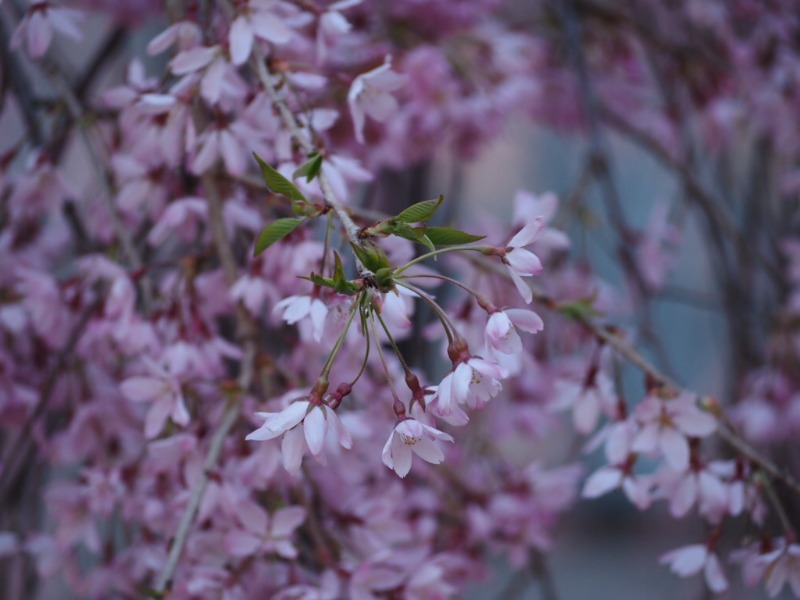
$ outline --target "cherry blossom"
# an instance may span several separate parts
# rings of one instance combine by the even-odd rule
[[[255,39],[261,39],[276,44],[286,44],[291,38],[292,32],[283,19],[272,10],[281,3],[277,0],[250,0],[241,7],[241,14],[235,18],[231,24],[229,34],[229,42],[231,61],[234,65],[241,65],[249,58]]]
[[[324,330],[325,319],[328,312],[328,306],[318,298],[302,295],[304,296],[290,296],[277,303],[273,309],[273,313],[282,313],[282,319],[291,325],[296,323],[307,317],[311,320],[314,339],[318,341],[321,340]]]
[[[543,218],[538,216],[510,239],[503,252],[503,261],[507,266],[512,280],[526,303],[530,303],[532,299],[532,291],[522,278],[540,273],[543,267],[540,260],[536,255],[525,248],[536,240],[542,228]]]
[[[144,431],[147,438],[156,437],[162,430],[168,418],[172,419],[176,424],[184,426],[188,425],[190,418],[184,399],[181,380],[174,374],[153,363],[148,363],[148,369],[151,375],[130,377],[120,384],[120,390],[125,397],[134,402],[151,402],[146,418]]]
[[[10,43],[11,48],[19,48],[24,42],[28,52],[32,58],[41,58],[47,51],[51,43],[53,36],[56,31],[76,41],[81,41],[83,37],[79,26],[83,18],[83,13],[75,9],[62,7],[48,0],[32,0],[25,16],[20,22],[12,35]]]
[[[391,58],[387,57],[384,63],[378,67],[356,77],[350,87],[347,99],[354,126],[355,136],[360,143],[364,143],[363,129],[367,115],[380,122],[385,122],[398,108],[397,100],[390,93],[405,85],[406,78],[392,70]]]
[[[651,453],[659,452],[673,469],[680,471],[685,470],[689,463],[689,445],[687,437],[704,437],[710,435],[716,428],[716,422],[714,418],[697,407],[695,394],[684,392],[674,398],[663,399],[651,394],[637,406],[634,417],[641,423],[641,430],[633,443],[633,449],[638,452]]]
[[[787,543],[781,539],[777,549],[758,557],[757,562],[765,568],[765,584],[768,595],[772,598],[776,597],[788,582],[795,596],[800,596],[800,545]]]
[[[396,425],[383,448],[382,457],[384,464],[403,478],[410,472],[412,461],[412,452],[427,462],[434,464],[440,464],[444,459],[444,454],[435,441],[453,441],[452,436],[414,419],[409,418],[401,421]]]
[[[279,413],[261,412],[255,414],[265,419],[264,424],[258,429],[247,435],[245,439],[255,441],[264,441],[283,436],[282,448],[284,465],[288,471],[295,472],[299,469],[306,447],[314,457],[321,457],[327,436],[346,449],[352,448],[352,437],[334,410],[325,405],[313,404],[307,400],[299,400],[292,403]],[[302,428],[297,426],[302,422]]]
[[[532,311],[521,309],[507,309],[492,313],[487,323],[485,333],[487,349],[505,354],[519,354],[522,350],[522,342],[515,328],[516,327],[529,333],[537,333],[545,327],[541,317]]]
[[[668,564],[673,572],[682,577],[691,576],[703,571],[706,583],[711,591],[718,593],[725,591],[729,585],[716,554],[708,549],[706,544],[695,544],[673,550],[661,557],[661,564]]]

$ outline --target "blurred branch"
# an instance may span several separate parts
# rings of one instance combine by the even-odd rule
[[[257,349],[257,326],[240,301],[236,306],[237,328],[237,339],[242,343],[244,352],[238,377],[236,391],[229,396],[226,402],[220,423],[213,435],[207,452],[199,482],[195,485],[188,503],[183,513],[166,562],[155,586],[155,591],[163,595],[170,587],[182,553],[206,490],[209,481],[217,466],[224,442],[239,417],[241,395],[246,394],[254,380]],[[220,193],[217,184],[212,175],[206,174],[202,180],[208,203],[209,223],[215,247],[222,267],[230,286],[238,280],[238,266],[225,227]]]
[[[90,320],[102,304],[105,298],[105,293],[99,293],[95,299],[86,307],[72,328],[64,346],[56,355],[55,361],[43,376],[39,401],[32,413],[28,416],[8,451],[4,452],[4,458],[0,463],[3,467],[0,477],[0,505],[4,504],[11,492],[18,489],[20,477],[24,477],[24,468],[28,467],[34,451],[35,437],[31,435],[34,425],[48,407],[53,395],[58,378],[67,364],[68,360],[74,356],[75,348],[82,337]]]
[[[36,112],[36,104],[33,92],[17,54],[9,49],[9,38],[3,18],[0,14],[0,64],[16,96],[18,108],[21,112],[31,139],[36,146],[40,146],[44,141],[45,137],[43,128]]]
[[[596,338],[609,346],[628,361],[638,368],[657,384],[678,390],[683,389],[677,382],[660,371],[611,327],[600,324],[590,317],[579,313],[572,316],[576,321]],[[718,419],[718,434],[739,453],[772,477],[781,481],[800,497],[800,482],[791,474],[777,466],[774,462],[754,448],[745,440],[727,423],[722,419]],[[482,256],[469,255],[464,257],[482,268],[506,279],[510,280],[510,276],[504,267]],[[534,300],[551,310],[559,311],[560,303],[534,284],[528,283],[532,291]]]

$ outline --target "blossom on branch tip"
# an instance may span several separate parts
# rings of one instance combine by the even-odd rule
[[[390,93],[402,87],[406,81],[406,77],[392,70],[391,65],[391,57],[387,57],[383,64],[372,70],[357,76],[352,83],[348,93],[348,103],[353,121],[356,138],[360,143],[364,144],[363,129],[367,115],[379,122],[385,122],[398,108],[398,102]]]
[[[291,296],[284,299],[277,303],[273,309],[273,313],[281,314],[281,317],[287,324],[292,325],[308,316],[311,320],[314,340],[319,342],[322,338],[324,330],[325,321],[328,311],[327,305],[319,299],[304,295],[302,296]]]
[[[502,260],[507,265],[511,278],[524,300],[529,304],[532,300],[532,291],[522,278],[524,276],[530,276],[542,272],[542,265],[540,259],[536,255],[525,248],[536,240],[542,228],[542,217],[538,216],[510,239],[504,250]]]
[[[507,309],[492,313],[488,320],[485,331],[486,345],[492,352],[496,351],[505,354],[519,354],[522,350],[522,342],[516,330],[518,328],[529,333],[537,333],[543,329],[544,324],[540,316],[533,311],[522,309]]]
[[[33,2],[25,15],[18,25],[11,37],[10,46],[13,50],[20,47],[24,42],[31,57],[39,58],[45,54],[53,38],[54,30],[76,41],[80,41],[83,37],[78,26],[84,15],[78,10],[56,6],[51,2],[43,0],[38,0]]]
[[[716,419],[710,414],[697,407],[695,394],[683,392],[676,397],[664,400],[654,395],[648,395],[635,409],[634,416],[641,425],[641,429],[634,440],[632,447],[634,451],[650,454],[660,452],[671,467],[679,472],[685,470],[689,464],[690,452],[688,437],[706,437],[716,430]]]
[[[800,596],[800,544],[787,544],[784,540],[780,540],[778,549],[760,556],[756,562],[765,568],[765,582],[767,593],[771,598],[776,597],[788,582],[795,596]]]
[[[382,451],[382,458],[385,465],[396,472],[401,477],[405,477],[410,470],[412,462],[412,452],[417,454],[422,459],[433,464],[440,464],[444,459],[444,455],[434,440],[453,442],[453,438],[449,435],[414,419],[405,419],[397,424],[390,435]]]
[[[183,426],[189,425],[190,417],[184,401],[181,383],[176,376],[153,364],[149,366],[154,376],[134,376],[123,381],[120,385],[121,392],[128,399],[135,402],[152,402],[145,419],[145,437],[154,438],[161,432],[168,418],[177,424]]]
[[[244,64],[250,56],[256,38],[280,45],[287,43],[291,39],[292,31],[281,18],[269,9],[278,4],[277,0],[251,0],[241,9],[242,13],[235,18],[231,24],[229,34],[229,43],[231,62],[237,66]]]
[[[255,414],[265,419],[262,426],[246,436],[246,440],[259,441],[272,440],[284,434],[282,447],[284,466],[289,472],[295,472],[299,469],[306,447],[313,456],[321,458],[327,436],[346,449],[352,448],[352,437],[334,410],[322,404],[313,404],[309,400],[295,401],[279,413],[261,412]],[[302,422],[303,428],[297,427]]]
[[[709,549],[706,544],[694,544],[674,550],[663,555],[660,560],[660,564],[668,564],[671,571],[681,577],[686,577],[697,574],[702,570],[707,584],[710,590],[716,593],[720,593],[728,588],[728,582],[722,569],[717,555]]]

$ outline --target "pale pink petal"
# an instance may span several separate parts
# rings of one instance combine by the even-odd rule
[[[452,390],[453,396],[457,402],[464,403],[470,395],[470,385],[472,381],[473,371],[467,364],[462,362],[456,368],[453,374],[452,381]]]
[[[225,536],[225,548],[227,552],[234,556],[240,557],[252,555],[263,546],[263,541],[258,537],[248,532],[236,529],[228,532]]]
[[[542,217],[540,216],[529,223],[520,231],[512,237],[507,246],[511,248],[520,248],[531,244],[537,237],[542,227]]]
[[[245,155],[245,150],[241,141],[237,140],[227,129],[220,130],[220,148],[227,172],[231,175],[236,176],[243,174],[247,167]]]
[[[344,425],[339,417],[333,409],[326,408],[327,417],[330,427],[332,427],[337,437],[339,444],[346,449],[350,449],[352,446],[352,437],[350,433]]]
[[[508,309],[504,311],[515,326],[521,330],[530,333],[536,333],[544,329],[544,325],[543,321],[541,318],[536,312],[525,309]]]
[[[286,431],[293,428],[303,420],[306,415],[310,402],[303,400],[294,402],[270,419],[265,424],[271,429],[277,431]]]
[[[600,405],[596,394],[592,388],[588,388],[576,399],[573,410],[573,422],[576,430],[583,434],[589,433],[596,427],[600,414]]]
[[[289,506],[291,507],[282,508],[276,511],[273,516],[270,532],[272,536],[279,537],[287,537],[305,521],[306,517],[306,509],[300,506]]]
[[[309,310],[312,324],[313,337],[317,342],[321,341],[324,331],[325,320],[328,312],[327,306],[320,300],[314,299],[311,303]]]
[[[396,434],[395,434],[394,430],[392,430],[382,450],[382,460],[385,465],[390,469],[394,469],[394,461],[391,453],[393,440]]]
[[[146,48],[148,54],[153,55],[161,53],[171,46],[175,41],[178,34],[178,31],[182,24],[181,23],[177,23],[170,26],[155,37],[149,42]]]
[[[219,101],[221,95],[226,66],[225,60],[218,56],[208,68],[201,81],[200,94],[209,104],[214,105]]]
[[[245,440],[252,441],[264,441],[273,439],[278,437],[284,433],[284,431],[276,431],[269,428],[266,424],[248,434],[245,438]]]
[[[282,448],[283,462],[285,469],[291,473],[299,472],[305,448],[305,443],[303,431],[300,427],[287,431],[282,442]]]
[[[412,448],[404,443],[400,435],[394,434],[392,438],[391,447],[391,453],[393,461],[393,468],[398,475],[403,478],[409,473],[412,462]]]
[[[645,510],[650,506],[651,500],[649,490],[649,486],[644,480],[630,476],[624,478],[622,484],[623,490],[630,501],[640,510]]]
[[[710,590],[716,593],[720,593],[724,591],[728,588],[728,582],[723,572],[716,554],[711,553],[708,557],[706,561],[704,573],[706,581]]]
[[[377,121],[382,122],[386,121],[398,110],[399,106],[397,100],[392,96],[387,93],[368,93],[361,96],[360,101],[365,112],[371,117]]]
[[[46,52],[52,40],[53,32],[51,24],[41,11],[36,11],[27,19],[27,27],[26,29],[28,50],[32,58],[39,58]]]
[[[635,436],[631,445],[631,450],[644,453],[652,453],[658,448],[659,440],[659,426],[655,423],[651,422],[644,425],[644,426]]]
[[[292,32],[281,19],[269,12],[258,12],[251,15],[251,21],[254,33],[259,37],[275,44],[286,44],[291,38]]]
[[[278,312],[285,307],[283,318],[288,324],[292,325],[309,314],[312,299],[308,296],[293,296],[280,302],[275,306],[274,311]]]
[[[172,421],[181,426],[186,426],[190,421],[190,416],[185,404],[182,394],[179,393],[173,400],[173,407],[171,413],[171,417]]]
[[[703,412],[699,410],[688,412],[684,412],[672,415],[672,420],[676,425],[684,434],[695,437],[704,437],[711,434],[716,430],[717,424],[716,420],[712,415]]]
[[[149,439],[156,437],[162,431],[172,409],[172,401],[168,398],[160,398],[151,405],[146,416],[144,435]]]
[[[522,348],[522,343],[520,337],[514,329],[511,321],[504,312],[495,312],[490,316],[485,329],[486,339],[487,345],[505,354],[515,354],[521,352]]]
[[[601,496],[618,487],[622,481],[622,473],[619,469],[611,467],[603,467],[591,475],[587,480],[582,491],[582,496],[586,498],[595,498]]]
[[[504,258],[505,261],[511,269],[520,275],[525,276],[534,275],[540,273],[543,269],[540,259],[533,253],[523,248],[515,248],[507,253]]]
[[[707,554],[707,550],[705,546],[701,544],[696,544],[677,549],[664,555],[660,559],[660,563],[665,564],[669,563],[671,570],[678,575],[684,577],[699,573],[703,568],[706,561]]]
[[[199,47],[183,51],[178,54],[170,61],[169,65],[172,72],[177,75],[184,75],[196,71],[209,65],[218,53],[218,49],[215,45],[214,47]]]
[[[509,274],[513,282],[523,299],[528,304],[532,302],[533,296],[532,291],[530,287],[513,269],[509,267]]]
[[[229,46],[232,63],[237,66],[242,64],[249,58],[254,40],[253,31],[250,23],[245,16],[240,16],[235,19],[231,25],[229,33]]]
[[[678,471],[683,471],[688,467],[689,461],[689,446],[687,438],[675,429],[668,427],[664,427],[661,431],[659,438],[659,447],[667,463],[674,469]]]
[[[192,162],[192,171],[196,174],[201,174],[213,166],[219,155],[219,148],[220,138],[219,131],[215,130],[210,132],[206,138],[204,143]]]
[[[440,464],[444,459],[444,455],[441,449],[430,439],[423,437],[410,447],[419,457],[428,462],[434,464]]]
[[[673,517],[678,518],[682,517],[687,514],[696,501],[698,493],[697,478],[693,475],[689,475],[684,478],[672,492],[670,499],[670,512]]]
[[[419,424],[424,432],[431,437],[438,440],[443,441],[453,442],[454,440],[452,436],[433,427],[420,422]]]
[[[164,380],[148,377],[140,377],[136,376],[125,380],[120,384],[120,389],[122,393],[128,400],[135,401],[148,401],[159,395],[163,394],[165,389],[165,384]]]
[[[307,414],[303,422],[303,426],[306,442],[312,455],[316,456],[319,455],[323,448],[325,439],[326,425],[325,413],[321,407],[314,407]]]

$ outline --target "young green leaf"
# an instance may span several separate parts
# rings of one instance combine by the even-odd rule
[[[306,201],[304,195],[296,188],[294,184],[287,179],[276,170],[264,161],[253,151],[253,155],[260,166],[263,179],[268,188],[274,192],[281,194],[287,197],[291,200],[301,200]]]
[[[358,258],[367,269],[374,273],[381,268],[391,267],[389,260],[384,251],[376,244],[365,240],[361,245],[351,244],[354,252]]]
[[[422,222],[432,217],[435,212],[444,200],[441,194],[437,199],[428,200],[417,203],[405,209],[395,217],[395,220],[404,223],[411,223]]]
[[[428,238],[434,245],[441,246],[468,244],[483,239],[485,236],[474,235],[457,229],[446,227],[430,227],[426,229],[425,233]]]
[[[333,280],[336,285],[340,285],[346,281],[343,265],[341,258],[338,252],[334,251],[334,269]]]
[[[435,247],[428,237],[425,235],[426,227],[412,227],[405,223],[391,222],[389,229],[390,233],[417,243],[424,245],[431,251],[435,251]]]
[[[311,182],[318,174],[321,168],[323,159],[322,155],[317,153],[313,153],[308,160],[294,171],[293,176],[295,178],[306,176],[306,181]]]
[[[302,223],[304,219],[288,218],[281,218],[267,225],[262,231],[256,243],[254,254],[256,257],[267,248],[276,242],[288,235],[293,231]]]

